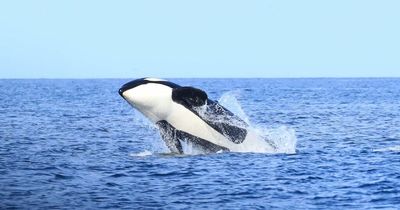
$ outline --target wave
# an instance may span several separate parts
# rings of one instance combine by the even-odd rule
[[[130,156],[135,157],[142,157],[149,156],[153,155],[153,152],[146,150],[144,150],[144,151],[136,153],[131,153]]]
[[[387,151],[396,152],[400,152],[400,145],[396,145],[398,146],[393,146],[385,148],[379,149],[375,149],[372,151],[377,152],[389,152]]]

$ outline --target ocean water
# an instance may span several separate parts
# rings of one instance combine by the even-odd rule
[[[226,106],[249,122],[259,134],[265,136],[279,146],[279,151],[253,152],[225,152],[213,154],[195,154],[188,150],[186,155],[172,155],[168,153],[157,131],[145,118],[126,103],[117,93],[120,86],[130,80],[0,80],[0,209],[400,209],[400,79],[382,79],[170,79],[178,84],[194,86],[205,90],[211,99],[218,99]]]

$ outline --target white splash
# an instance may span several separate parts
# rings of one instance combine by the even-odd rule
[[[296,154],[296,146],[297,140],[294,129],[289,128],[285,126],[281,126],[277,128],[267,128],[251,126],[248,130],[248,135],[244,143],[247,147],[243,148],[243,152],[250,152],[273,153],[277,153]]]
[[[297,140],[294,129],[289,128],[285,126],[281,126],[277,128],[268,128],[262,125],[254,125],[250,122],[249,118],[243,110],[236,96],[239,94],[237,91],[231,91],[223,94],[219,101],[220,104],[228,109],[245,121],[249,126],[247,129],[248,133],[244,141],[234,152],[244,152],[267,153],[281,153],[292,154],[296,153],[296,146]],[[241,127],[239,124],[235,126]]]
[[[220,104],[228,109],[233,113],[235,114],[243,120],[248,124],[250,124],[249,118],[248,117],[242,108],[238,100],[237,101],[237,96],[241,93],[238,91],[228,91],[223,94],[218,101]]]
[[[394,146],[380,149],[375,149],[372,151],[377,152],[385,152],[389,151],[400,152],[400,145],[396,145],[398,146]]]
[[[150,156],[154,154],[150,151],[146,150],[138,153],[131,153],[130,156],[135,157],[141,157]]]
[[[195,146],[191,141],[187,141],[183,140],[185,141],[180,141],[181,145],[182,145],[182,149],[184,154],[193,155],[205,154],[205,152],[200,149],[200,148]]]

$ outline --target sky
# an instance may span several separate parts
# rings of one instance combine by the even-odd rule
[[[122,78],[153,77],[167,78],[198,77],[265,77],[269,78],[288,77],[400,77],[400,0],[333,0],[329,1],[313,0],[259,0],[236,1],[232,0],[196,0],[192,1],[160,0],[127,1],[75,0],[56,1],[31,0],[33,1],[12,0],[0,2],[0,78]]]

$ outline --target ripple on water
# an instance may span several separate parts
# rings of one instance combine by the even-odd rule
[[[76,177],[62,174],[54,174],[54,178],[57,180],[71,180],[75,178]]]

